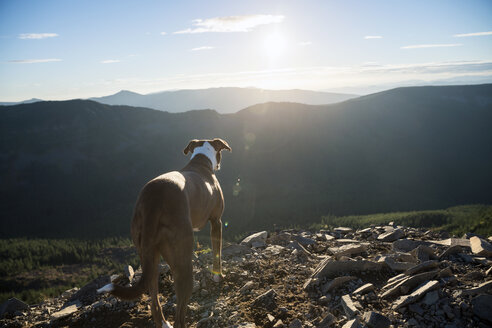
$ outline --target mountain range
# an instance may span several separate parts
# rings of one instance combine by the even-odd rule
[[[190,110],[203,109],[213,109],[220,113],[233,113],[250,106],[261,103],[270,102],[293,102],[316,105],[321,104],[329,104],[346,100],[356,97],[356,95],[339,93],[321,92],[302,90],[270,90],[254,88],[243,88],[226,87],[222,88],[217,88],[190,90],[165,91],[143,95],[138,93],[124,90],[110,96],[91,98],[90,99],[104,104],[115,105],[126,105],[131,106],[144,107],[171,112],[182,112]]]
[[[27,236],[60,237],[95,237],[117,235],[128,235],[133,206],[140,189],[148,180],[164,172],[180,169],[189,159],[181,153],[190,139],[221,137],[229,142],[234,152],[223,155],[222,169],[216,173],[223,187],[226,205],[223,221],[228,223],[224,234],[229,236],[272,226],[288,226],[318,222],[323,215],[343,215],[442,208],[460,204],[492,203],[492,165],[492,84],[485,85],[399,88],[330,105],[313,105],[269,102],[248,107],[235,113],[221,114],[214,110],[197,110],[180,113],[170,113],[141,107],[111,106],[88,100],[52,101],[0,107],[0,237]]]

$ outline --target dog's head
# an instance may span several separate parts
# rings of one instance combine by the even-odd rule
[[[218,138],[213,138],[215,139],[207,140],[206,139],[202,140],[194,139],[189,142],[187,146],[182,152],[186,155],[191,152],[192,153],[194,152],[195,148],[203,146],[205,142],[207,142],[214,148],[215,152],[215,156],[217,165],[215,169],[220,169],[221,155],[221,151],[224,150],[232,151],[232,150],[226,141],[222,139]]]

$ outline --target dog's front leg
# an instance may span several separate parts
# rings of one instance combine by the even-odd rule
[[[211,237],[212,243],[213,263],[213,267],[212,271],[213,275],[213,280],[218,283],[223,277],[221,263],[222,234],[222,222],[220,218],[218,219],[210,219],[211,225]]]

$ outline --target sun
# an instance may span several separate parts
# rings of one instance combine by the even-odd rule
[[[280,33],[276,32],[275,33],[268,35],[264,40],[264,49],[267,56],[271,58],[277,58],[285,54],[286,49],[287,45],[287,41],[286,38]]]

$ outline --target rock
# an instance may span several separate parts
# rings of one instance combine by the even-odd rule
[[[373,284],[369,283],[368,283],[364,285],[355,290],[352,294],[357,295],[363,295],[368,293],[372,291],[375,291],[375,288]]]
[[[0,318],[2,318],[5,314],[10,313],[14,313],[17,311],[24,311],[29,309],[29,305],[14,297],[9,299],[0,305]]]
[[[269,252],[270,253],[273,255],[279,255],[285,248],[285,247],[278,245],[269,245],[269,246],[265,248],[265,252]]]
[[[344,234],[349,233],[353,231],[353,229],[348,227],[338,227],[334,229],[333,230],[333,231],[339,233]]]
[[[478,237],[475,236],[470,238],[470,243],[473,254],[480,256],[492,257],[492,245],[488,242]]]
[[[423,301],[422,302],[427,305],[430,306],[434,304],[439,300],[439,296],[437,291],[433,291],[426,294]]]
[[[75,305],[73,305],[66,307],[59,311],[52,314],[51,317],[52,320],[56,320],[70,315],[71,314],[77,311],[77,305],[73,304]]]
[[[415,249],[411,251],[411,254],[421,262],[423,262],[436,258],[434,249],[428,246],[424,245],[420,245],[415,248]]]
[[[421,299],[426,293],[435,289],[439,287],[439,282],[436,280],[432,280],[428,282],[423,284],[413,292],[409,295],[403,296],[401,297],[394,303],[392,308],[395,309],[395,310],[412,303],[414,303]]]
[[[391,231],[381,234],[377,237],[377,240],[385,242],[392,242],[401,238],[404,236],[404,232],[403,231],[399,229],[394,229],[396,230]]]
[[[241,294],[245,294],[251,290],[254,286],[254,282],[252,281],[248,281],[245,285],[244,284],[242,288],[241,286],[240,292]]]
[[[425,282],[433,278],[437,275],[438,270],[430,272],[426,272],[401,280],[400,282],[390,289],[389,289],[381,295],[382,298],[386,298],[394,296],[398,296],[402,294],[407,294],[411,290],[415,288]]]
[[[330,327],[334,323],[336,319],[333,314],[329,313],[327,313],[323,318],[320,323],[319,323],[317,327],[323,328],[326,327]]]
[[[492,280],[489,280],[489,281],[479,284],[479,286],[474,288],[463,290],[461,293],[461,295],[474,295],[482,293],[485,293],[491,289],[492,289]]]
[[[400,272],[405,271],[409,269],[414,266],[414,263],[404,262],[398,262],[394,260],[395,259],[389,257],[385,257],[384,259],[384,263],[386,264],[394,271]]]
[[[463,249],[463,247],[459,245],[455,245],[448,248],[439,256],[439,260],[445,259],[446,258],[451,255],[458,254],[456,253],[461,253]]]
[[[227,246],[222,249],[222,254],[224,257],[241,256],[251,253],[251,249],[248,247],[244,245],[243,245],[232,244]]]
[[[367,249],[365,245],[359,244],[347,244],[349,245],[344,245],[339,247],[331,248],[329,248],[329,250],[332,254],[338,258],[345,255],[349,255],[362,253],[366,251]]]
[[[439,264],[436,260],[428,260],[430,261],[426,261],[414,266],[406,271],[405,270],[405,275],[413,275],[424,271],[428,271],[437,268]]]
[[[357,318],[350,320],[341,327],[344,328],[359,328],[360,326],[359,322],[358,322]]]
[[[253,247],[253,244],[258,245],[266,245],[266,240],[268,235],[267,231],[262,231],[257,233],[256,233],[249,236],[245,238],[241,241],[240,245],[244,245],[246,246]]]
[[[385,316],[379,313],[371,311],[369,311],[364,313],[363,317],[363,321],[366,323],[369,328],[387,328],[389,327],[391,323],[389,319]]]
[[[66,299],[67,299],[77,292],[79,289],[78,287],[74,287],[74,288],[69,289],[65,291],[61,294],[61,298]]]
[[[461,238],[448,238],[448,239],[436,241],[436,240],[431,241],[427,241],[427,244],[434,244],[446,246],[450,246],[451,247],[457,245],[464,247],[470,248],[470,240]]]
[[[303,328],[302,322],[297,318],[290,322],[290,323],[288,327],[291,328]]]
[[[92,281],[84,286],[72,296],[69,300],[69,302],[80,301],[84,305],[89,305],[93,303],[99,299],[99,295],[96,292],[96,290],[110,283],[110,276],[103,276],[98,278],[97,278]]]
[[[322,292],[326,294],[328,292],[334,289],[347,282],[358,278],[354,277],[355,276],[339,276],[341,277],[337,277],[329,281],[321,287],[322,291]]]
[[[380,271],[384,268],[384,264],[365,260],[349,261],[335,261],[329,258],[326,258],[319,264],[312,275],[312,277],[317,278],[327,277],[329,278],[339,276],[343,274],[350,273],[360,272],[365,271]]]
[[[255,328],[258,327],[254,324],[256,323],[240,323],[240,324],[228,326],[227,328]]]
[[[277,307],[276,303],[276,299],[277,293],[272,289],[271,289],[259,296],[252,302],[252,307],[264,308],[270,311],[272,311]]]
[[[472,310],[475,315],[490,324],[492,324],[492,295],[479,295],[474,298],[471,302],[472,306]]]
[[[400,239],[393,242],[392,247],[393,250],[399,252],[409,252],[411,251],[420,245],[427,245],[428,243],[423,241],[407,239]]]
[[[345,312],[346,316],[350,319],[354,317],[359,311],[358,311],[349,295],[343,295],[341,298],[341,304]]]
[[[297,235],[293,237],[293,238],[302,245],[305,246],[312,245],[316,243],[316,241],[310,238],[308,238],[301,236]]]

